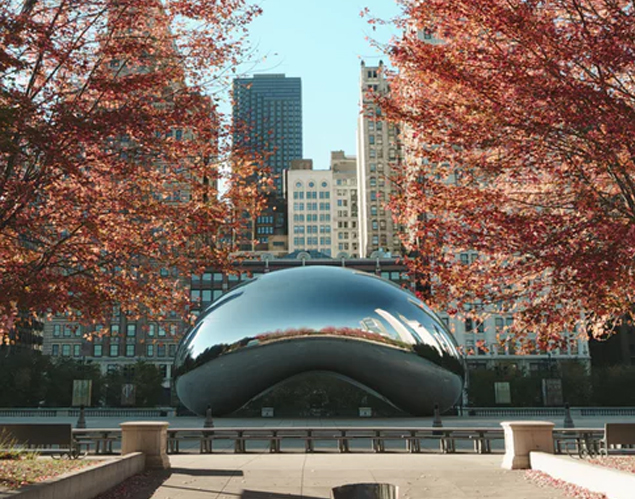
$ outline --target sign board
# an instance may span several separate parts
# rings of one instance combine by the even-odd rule
[[[510,382],[494,382],[495,394],[495,403],[498,405],[511,405],[511,399]]]
[[[562,381],[561,379],[542,379],[542,386],[543,402],[545,406],[563,406],[564,404],[563,400]]]
[[[121,406],[134,406],[136,402],[136,388],[134,384],[127,383],[122,385],[121,398]]]
[[[76,407],[79,406],[90,406],[91,402],[92,386],[92,380],[74,380],[73,383],[72,402],[72,406]]]
[[[274,408],[270,407],[262,407],[261,410],[261,417],[274,417]]]
[[[359,417],[371,417],[372,415],[372,408],[368,407],[359,407]]]

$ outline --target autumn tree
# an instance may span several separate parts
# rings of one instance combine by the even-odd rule
[[[34,314],[71,313],[83,320],[105,321],[115,305],[132,316],[151,313],[160,318],[172,310],[184,312],[188,297],[175,278],[212,266],[227,268],[230,249],[227,236],[241,224],[234,204],[252,196],[243,180],[253,173],[253,160],[240,158],[240,151],[232,151],[234,168],[225,197],[219,197],[224,138],[229,135],[212,96],[232,74],[244,51],[242,40],[248,23],[260,11],[243,0],[34,0],[23,3],[12,0],[0,4],[0,337],[12,328],[17,314],[28,311]]]
[[[405,242],[418,256],[410,262],[431,290],[430,300],[452,312],[481,306],[497,313],[514,313],[513,331],[522,339],[534,332],[539,348],[561,347],[568,331],[604,335],[633,310],[635,282],[635,9],[629,0],[402,0],[404,34],[387,48],[396,71],[391,78],[391,95],[381,101],[391,119],[403,125],[407,161],[399,179],[402,190],[393,203],[394,212],[409,229]],[[476,255],[461,262],[459,253]]]

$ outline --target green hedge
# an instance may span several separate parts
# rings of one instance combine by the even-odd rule
[[[635,406],[635,366],[617,366],[605,368],[594,368],[592,373],[588,373],[584,366],[573,361],[561,364],[552,372],[534,372],[526,375],[520,371],[503,372],[492,370],[473,370],[469,372],[468,397],[469,405],[477,407],[496,407],[494,384],[498,382],[509,382],[510,386],[512,406],[521,407],[543,406],[542,393],[542,378],[558,378],[562,379],[563,399],[573,406]]]

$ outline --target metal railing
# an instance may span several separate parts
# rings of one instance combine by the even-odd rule
[[[459,416],[478,417],[493,417],[516,416],[520,417],[531,416],[564,416],[565,412],[564,407],[457,407],[457,412]],[[570,407],[571,415],[584,417],[607,416],[635,416],[635,407]]]
[[[169,428],[167,434],[167,450],[169,454],[225,452],[242,453],[252,451],[277,453],[287,449],[297,451],[298,447],[308,453],[318,450],[342,452],[372,451],[380,453],[389,450],[415,453],[424,452],[453,453],[459,451],[469,451],[479,454],[488,454],[495,450],[503,451],[504,434],[502,428],[463,428],[363,427],[279,427],[273,428],[253,427],[223,427],[219,428]],[[557,453],[592,453],[597,447],[604,434],[604,430],[595,428],[554,429],[554,448]],[[96,428],[92,429],[73,429],[73,437],[81,450],[96,454],[108,454],[119,453],[121,442],[121,429]],[[493,449],[492,442],[498,447]]]
[[[174,417],[176,413],[176,408],[168,407],[166,408],[85,408],[85,415],[88,417]],[[79,413],[79,408],[10,408],[0,409],[0,418],[23,417],[78,417]]]

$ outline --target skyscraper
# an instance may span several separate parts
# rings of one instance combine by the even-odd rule
[[[399,166],[402,152],[399,142],[399,130],[395,124],[385,120],[380,109],[370,96],[371,92],[388,93],[388,83],[383,72],[383,65],[380,60],[379,66],[367,66],[362,62],[361,67],[360,88],[361,92],[360,99],[361,111],[358,122],[357,139],[358,154],[357,159],[357,175],[359,182],[359,253],[361,257],[369,257],[378,251],[398,256],[401,252],[401,244],[396,226],[393,221],[392,215],[386,206],[390,199],[393,189],[391,178]]]
[[[286,209],[283,197],[283,172],[289,169],[291,160],[302,159],[303,155],[302,132],[302,95],[300,78],[291,78],[281,74],[262,74],[247,78],[234,79],[234,98],[233,117],[235,129],[234,136],[234,144],[246,151],[252,151],[258,156],[264,155],[263,167],[268,168],[273,176],[274,188],[268,195],[267,207],[255,221],[253,237],[259,241],[256,249],[268,249],[270,236],[287,235]]]

